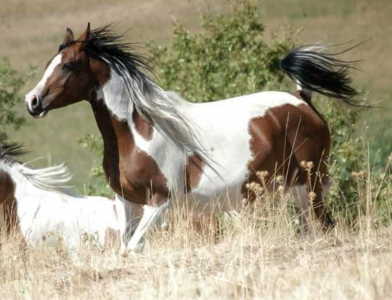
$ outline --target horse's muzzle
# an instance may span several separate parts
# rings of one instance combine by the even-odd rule
[[[35,118],[41,118],[46,116],[47,112],[47,111],[43,109],[42,104],[42,102],[38,96],[34,95],[26,95],[25,101],[26,107],[31,116],[32,116]]]

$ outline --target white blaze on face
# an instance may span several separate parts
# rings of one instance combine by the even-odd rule
[[[39,82],[25,97],[25,102],[29,109],[29,110],[33,110],[32,107],[32,102],[34,98],[41,100],[42,94],[48,79],[53,73],[56,66],[60,64],[62,60],[62,53],[61,53],[54,57],[54,58],[51,62],[47,69],[46,69],[42,79]]]

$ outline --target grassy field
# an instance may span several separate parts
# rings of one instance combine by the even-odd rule
[[[27,84],[24,91],[30,90],[41,77],[44,65],[56,51],[61,41],[66,27],[71,27],[76,34],[81,33],[89,20],[94,28],[110,22],[119,22],[118,31],[133,27],[132,31],[127,35],[129,40],[144,42],[152,40],[165,45],[170,43],[172,35],[172,24],[174,19],[183,23],[192,31],[199,31],[199,12],[209,10],[216,14],[228,11],[229,2],[225,0],[212,1],[208,0],[181,1],[175,0],[124,1],[114,0],[109,3],[101,0],[78,1],[74,0],[64,1],[38,0],[26,1],[2,0],[0,8],[0,21],[1,31],[0,57],[7,56],[18,70],[25,71],[30,64],[38,67],[37,75]],[[390,82],[392,75],[392,61],[388,58],[389,50],[392,46],[392,22],[390,16],[392,9],[392,2],[385,0],[374,1],[366,0],[331,1],[313,0],[262,0],[260,4],[262,19],[266,27],[266,39],[270,38],[272,34],[282,27],[304,28],[303,33],[298,37],[297,45],[321,41],[339,43],[351,40],[362,41],[370,39],[367,43],[351,53],[353,59],[364,59],[359,68],[364,71],[354,74],[355,83],[362,88],[368,90],[372,100],[385,100],[383,109],[376,109],[366,114],[366,120],[372,132],[377,131],[377,127],[388,119],[391,111],[389,101],[392,97]],[[46,157],[37,166],[46,165],[48,161],[54,163],[67,162],[74,176],[73,184],[82,192],[84,182],[93,164],[98,163],[86,150],[80,148],[77,143],[77,138],[86,133],[98,133],[89,106],[85,103],[51,112],[45,120],[34,121],[27,114],[21,99],[19,111],[28,118],[29,125],[17,132],[9,131],[13,139],[24,142],[32,151],[25,159],[33,159],[40,156]]]
[[[392,228],[375,229],[372,218],[365,216],[356,232],[340,225],[326,236],[315,227],[305,236],[297,235],[295,227],[297,220],[288,213],[284,204],[266,213],[257,208],[254,213],[243,213],[225,228],[225,234],[217,241],[214,234],[204,234],[215,227],[206,225],[203,235],[196,231],[187,217],[178,217],[173,220],[169,231],[152,234],[142,253],[122,256],[114,249],[101,250],[92,244],[87,244],[80,251],[68,252],[59,244],[56,248],[40,247],[26,251],[19,251],[15,239],[6,242],[5,237],[0,238],[0,286],[2,299],[232,299],[390,299],[392,284],[390,273],[392,266]]]

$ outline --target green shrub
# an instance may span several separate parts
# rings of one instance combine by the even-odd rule
[[[88,181],[85,184],[85,193],[91,195],[98,195],[110,197],[113,195],[113,192],[108,185],[105,180],[103,168],[101,163],[100,163],[92,168]],[[95,155],[100,158],[100,162],[102,161],[104,148],[103,147],[103,141],[101,136],[98,137],[92,134],[88,134],[78,139],[78,143],[84,148],[88,149]]]
[[[195,102],[208,102],[256,92],[266,89],[275,88],[280,85],[285,77],[280,68],[280,60],[293,45],[291,32],[280,40],[275,37],[270,43],[265,42],[264,33],[264,26],[261,22],[257,7],[249,1],[241,1],[241,4],[233,5],[231,14],[214,16],[210,14],[201,15],[201,32],[197,34],[190,33],[183,25],[178,23],[174,24],[174,41],[170,48],[158,46],[152,42],[149,46],[149,50],[158,67],[157,72],[159,83],[164,89],[177,91],[186,99]]]
[[[17,115],[19,114],[15,111],[15,107],[20,101],[20,92],[29,77],[32,73],[27,75],[23,75],[13,69],[8,59],[4,58],[0,63],[0,128],[4,129],[5,126],[9,125],[14,126],[17,130],[21,125],[25,124],[25,119]]]

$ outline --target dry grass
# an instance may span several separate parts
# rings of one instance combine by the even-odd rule
[[[214,239],[213,226],[207,226],[203,234],[196,230],[189,218],[178,207],[169,231],[153,233],[143,252],[123,257],[113,249],[102,251],[94,247],[87,247],[77,252],[69,253],[61,247],[31,249],[25,252],[20,251],[15,239],[6,240],[3,236],[0,251],[0,289],[2,299],[184,299],[258,299],[262,298],[293,299],[389,299],[392,292],[390,273],[392,266],[392,228],[377,229],[367,226],[366,217],[359,231],[352,231],[338,224],[337,228],[328,234],[321,233],[315,225],[306,236],[296,234],[297,220],[289,212],[285,201],[270,205],[258,205],[253,212],[244,212],[224,226],[224,234]]]
[[[294,212],[292,195],[283,195],[283,181],[276,179],[277,185],[257,195],[258,199],[251,207],[243,200],[244,210],[228,219],[219,216],[200,224],[194,222],[194,216],[185,203],[174,205],[174,210],[167,216],[169,224],[168,230],[157,230],[149,233],[146,245],[141,253],[133,253],[123,256],[115,248],[103,249],[88,240],[79,251],[66,251],[61,242],[53,248],[43,246],[22,250],[15,236],[8,238],[0,235],[0,282],[1,298],[6,299],[273,299],[389,299],[392,292],[392,280],[390,274],[392,266],[392,225],[381,226],[378,210],[387,211],[391,216],[392,208],[386,204],[381,208],[375,205],[378,195],[371,194],[379,185],[367,175],[363,183],[358,185],[358,210],[364,202],[368,204],[359,217],[356,226],[349,228],[344,221],[338,217],[336,227],[328,233],[324,233],[316,222],[311,222],[306,234],[298,233],[300,216]],[[252,184],[248,187],[255,192],[259,191],[261,185]]]

